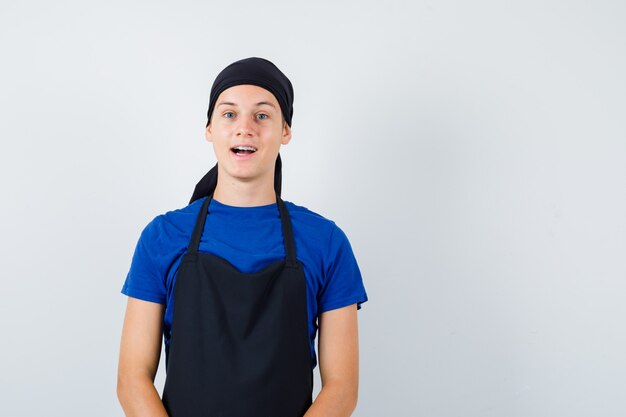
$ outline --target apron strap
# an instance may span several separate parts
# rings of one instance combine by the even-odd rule
[[[291,222],[289,214],[287,208],[283,201],[280,197],[278,193],[276,193],[276,198],[280,214],[282,226],[283,237],[285,249],[286,256],[287,266],[292,267],[297,266],[295,243],[293,235]]]
[[[204,227],[210,201],[211,201],[213,194],[211,193],[205,200],[202,205],[198,215],[196,223],[193,231],[190,243],[188,250],[189,253],[197,253],[199,246],[201,237]]]

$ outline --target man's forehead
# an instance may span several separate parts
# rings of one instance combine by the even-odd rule
[[[277,108],[278,101],[271,91],[258,86],[247,84],[241,84],[243,85],[238,85],[228,88],[221,92],[217,100],[216,106],[224,102],[235,103],[233,104],[255,102],[255,104],[268,104]]]

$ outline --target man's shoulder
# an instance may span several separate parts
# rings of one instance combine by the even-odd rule
[[[326,242],[337,235],[343,235],[343,233],[334,220],[323,215],[304,206],[296,204],[290,201],[285,201],[294,228],[305,233],[309,236],[320,240]]]
[[[175,223],[177,222],[184,221],[194,216],[197,216],[203,203],[207,197],[203,197],[184,206],[180,206],[177,208],[172,209],[161,214],[157,217],[161,217],[162,221],[166,221]]]
[[[192,228],[195,222],[204,198],[202,198],[184,206],[172,209],[158,214],[149,222],[144,231],[153,238],[165,238],[169,239],[178,237],[178,238],[190,236]]]
[[[301,220],[314,224],[321,226],[325,225],[328,226],[335,225],[335,222],[326,217],[321,214],[306,207],[302,205],[299,205],[293,202],[284,200],[285,204],[286,205],[290,215],[290,217],[295,217]]]

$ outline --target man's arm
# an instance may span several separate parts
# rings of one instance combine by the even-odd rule
[[[322,389],[312,405],[303,417],[349,417],[356,407],[358,393],[358,333],[356,303],[352,305],[322,313],[319,317],[319,361]]]
[[[118,370],[117,395],[121,405],[127,417],[168,417],[154,384],[154,380],[158,366],[161,350],[162,324],[164,309],[163,305],[129,297],[127,305],[122,334]]]

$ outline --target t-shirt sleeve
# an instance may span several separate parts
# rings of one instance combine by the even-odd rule
[[[357,309],[361,309],[361,304],[368,300],[359,267],[348,239],[344,232],[337,226],[335,225],[331,233],[330,241],[328,247],[328,252],[325,261],[325,269],[324,284],[319,297],[318,305],[319,313],[343,307],[356,303]]]
[[[162,262],[162,258],[159,253],[159,216],[153,220],[145,227],[140,236],[133,255],[130,268],[122,288],[121,293],[136,298],[161,304],[166,304],[166,274],[161,266]]]

